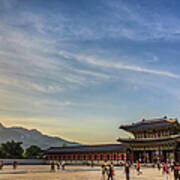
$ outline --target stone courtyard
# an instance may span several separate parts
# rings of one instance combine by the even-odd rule
[[[52,172],[48,172],[49,170],[49,166],[19,166],[17,170],[13,171],[11,167],[5,167],[0,173],[0,180],[101,180],[101,172],[100,168],[96,167],[95,168],[81,167],[69,167],[64,171]],[[131,169],[131,178],[129,179],[136,180],[162,180],[165,178],[164,177],[160,171],[159,171],[155,168],[142,168],[142,170],[143,174],[138,176],[135,169]],[[125,179],[125,175],[123,171],[123,168],[116,168],[115,171],[115,180],[121,180]],[[173,180],[173,174],[171,173],[170,172],[168,180]]]

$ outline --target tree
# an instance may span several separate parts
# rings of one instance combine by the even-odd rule
[[[0,149],[1,154],[3,157],[4,158],[20,158],[24,157],[22,156],[24,151],[22,147],[21,148],[22,142],[16,142],[12,140],[13,141],[9,141],[5,143],[3,143],[1,144]]]
[[[24,155],[26,158],[30,158],[35,159],[42,158],[44,154],[40,147],[35,145],[31,145],[31,146],[27,148]]]
[[[0,158],[5,158],[6,156],[6,154],[1,150],[1,146],[0,149]]]
[[[67,144],[63,143],[62,146],[63,147],[67,147]]]

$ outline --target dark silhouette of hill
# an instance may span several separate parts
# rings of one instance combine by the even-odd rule
[[[75,142],[71,142],[58,137],[54,137],[42,134],[42,133],[35,129],[29,130],[25,128],[19,127],[12,127],[8,128],[4,126],[0,123],[0,143],[6,142],[7,141],[11,141],[11,140],[23,142],[23,148],[26,148],[30,146],[31,145],[37,145],[43,149],[50,148],[48,147],[55,146],[61,146],[64,144],[66,144],[68,146],[79,145],[81,145]]]

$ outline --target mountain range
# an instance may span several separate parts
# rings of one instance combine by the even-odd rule
[[[7,141],[11,141],[11,140],[23,142],[22,147],[25,148],[29,147],[31,145],[37,145],[43,149],[46,149],[50,147],[59,147],[66,143],[67,146],[71,146],[80,145],[79,143],[73,142],[68,141],[58,137],[54,137],[43,134],[39,131],[35,129],[29,130],[25,128],[19,127],[10,127],[8,128],[4,126],[0,123],[0,143],[6,142]]]

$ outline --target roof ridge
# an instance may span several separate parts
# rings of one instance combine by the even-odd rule
[[[115,143],[117,144],[113,143],[115,144],[99,144],[95,145],[97,144],[91,145],[84,145],[72,146],[60,147],[62,146],[57,147],[59,146],[55,147],[49,147],[52,149],[57,149],[61,148],[64,149],[69,148],[67,149],[76,148],[81,148],[86,147],[84,148],[89,147],[99,147],[103,146],[101,147],[106,146],[121,146],[122,144]]]
[[[173,122],[171,123],[176,122],[177,122],[177,118],[173,119],[170,119],[165,116],[162,118],[157,118],[151,119],[147,120],[149,119],[144,119],[144,118],[140,121],[126,125],[121,125],[124,126],[129,126],[136,125],[144,123],[158,122],[162,121]]]

